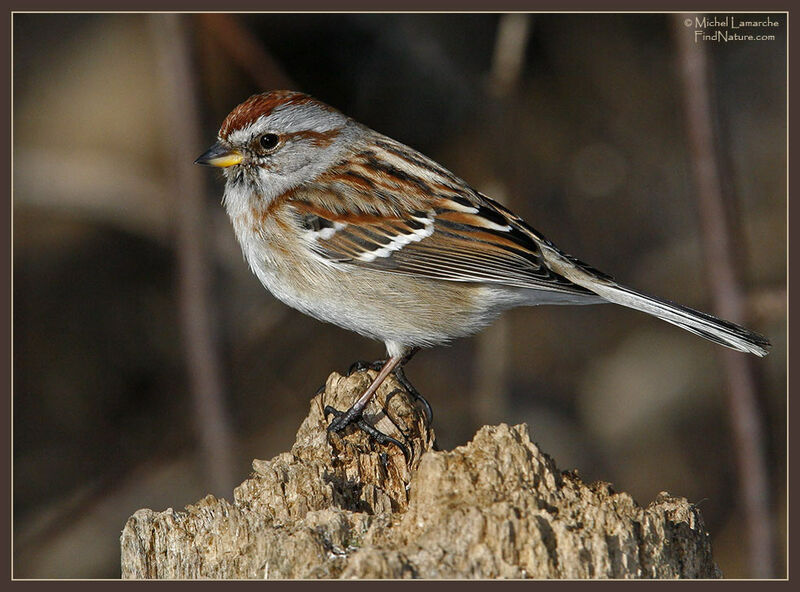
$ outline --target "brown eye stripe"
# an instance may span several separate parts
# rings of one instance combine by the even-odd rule
[[[294,132],[283,134],[283,138],[289,139],[292,138],[297,138],[310,139],[312,144],[317,147],[328,147],[339,134],[339,130],[334,129],[323,132],[319,132],[308,130]]]

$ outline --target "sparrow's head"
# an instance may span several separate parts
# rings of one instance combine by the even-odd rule
[[[291,91],[273,91],[254,95],[236,107],[225,119],[218,133],[218,141],[206,152],[197,159],[194,163],[223,168],[227,180],[225,198],[228,202],[238,196],[269,201],[299,185],[313,179],[331,165],[345,144],[345,136],[349,120],[345,115],[305,94]]]

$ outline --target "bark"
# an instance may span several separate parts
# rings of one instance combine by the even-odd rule
[[[366,411],[367,419],[382,431],[406,443],[412,452],[409,463],[397,446],[378,444],[352,427],[343,436],[327,434],[323,409],[327,404],[345,410],[376,374],[370,369],[347,377],[334,373],[313,401],[290,452],[253,463],[254,474],[234,490],[234,502],[209,496],[181,511],[140,509],[127,521],[121,537],[123,578],[711,578],[722,577],[712,558],[710,541],[697,506],[663,492],[645,509],[628,494],[615,492],[607,483],[584,484],[575,472],[562,472],[530,439],[527,426],[484,426],[467,445],[448,451],[436,451],[434,433],[398,382],[390,376]]]

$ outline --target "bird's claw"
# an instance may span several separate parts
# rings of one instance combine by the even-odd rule
[[[423,406],[428,425],[432,425],[433,414],[431,405],[429,403],[419,392],[407,378],[402,368],[398,368],[395,372],[395,376],[408,393],[412,396],[414,400],[419,401]]]
[[[368,362],[363,360],[359,360],[351,364],[346,374],[348,377],[354,373],[363,371],[369,369],[377,371],[381,370],[386,361],[384,360],[380,360],[372,362]]]
[[[377,441],[380,445],[394,444],[402,451],[407,463],[411,460],[410,452],[406,446],[398,440],[381,432],[362,419],[361,412],[350,408],[347,412],[340,411],[329,405],[324,408],[324,413],[326,418],[330,415],[335,415],[327,429],[329,433],[341,431],[351,424],[355,424],[357,427]]]

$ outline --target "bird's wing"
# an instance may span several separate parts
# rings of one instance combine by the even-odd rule
[[[581,295],[593,295],[592,291],[572,282],[549,267],[543,255],[540,241],[547,241],[509,211],[487,197],[475,193],[469,196],[461,195],[439,196],[418,209],[377,213],[355,210],[351,204],[347,209],[322,207],[318,201],[306,201],[299,196],[291,202],[301,226],[306,230],[316,252],[327,260],[389,272],[457,282],[476,282]]]

